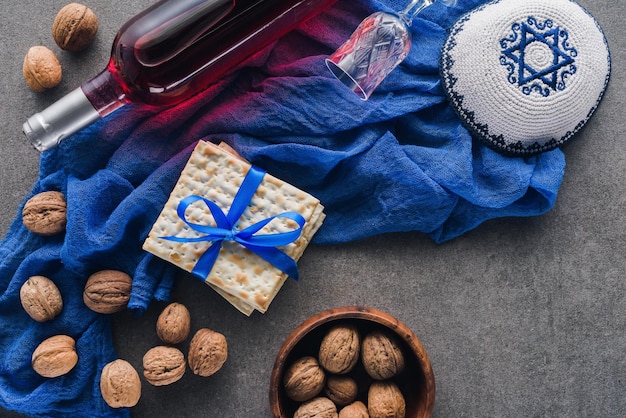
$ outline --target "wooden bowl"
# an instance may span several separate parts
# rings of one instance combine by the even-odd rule
[[[362,338],[370,331],[377,329],[388,329],[398,336],[404,353],[406,365],[405,369],[400,375],[393,378],[400,388],[406,400],[406,418],[426,418],[432,415],[435,398],[435,379],[427,353],[419,340],[408,327],[390,315],[372,308],[353,306],[336,308],[324,311],[309,318],[294,330],[287,338],[279,351],[271,375],[269,396],[272,415],[277,418],[291,418],[300,403],[294,402],[286,396],[283,387],[283,373],[298,358],[309,355],[317,358],[321,341],[326,332],[333,326],[341,323],[354,324],[359,330]],[[351,373],[359,385],[359,394],[357,399],[367,404],[367,389],[372,380],[364,371],[359,360],[356,370]]]

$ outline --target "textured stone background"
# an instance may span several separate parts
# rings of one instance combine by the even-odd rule
[[[360,304],[386,311],[409,325],[422,341],[432,360],[437,386],[435,417],[487,416],[614,417],[626,416],[626,240],[625,183],[626,175],[624,66],[626,55],[623,18],[626,14],[626,1],[585,0],[581,2],[601,23],[612,49],[613,76],[602,105],[579,137],[565,148],[567,170],[555,208],[543,217],[490,221],[452,242],[437,246],[422,234],[410,233],[381,236],[345,245],[309,247],[300,263],[301,282],[287,282],[267,314],[245,318],[197,280],[181,275],[173,298],[188,305],[197,326],[207,326],[222,331],[230,341],[230,356],[226,367],[210,380],[187,375],[178,383],[162,389],[144,385],[142,400],[132,413],[138,417],[269,417],[268,383],[275,356],[285,337],[308,316],[331,307]],[[130,16],[152,3],[148,0],[92,0],[88,2],[100,18],[100,30],[95,45],[81,55],[58,54],[65,69],[63,85],[44,94],[33,94],[20,76],[23,57],[29,46],[40,44],[54,46],[49,34],[52,18],[67,1],[3,0],[0,15],[0,220],[0,233],[5,234],[18,208],[37,178],[39,156],[23,138],[20,125],[29,117],[101,70],[108,59],[110,44],[118,28]],[[114,317],[114,336],[119,355],[140,368],[142,355],[157,342],[153,326],[162,305],[155,303],[143,317],[121,314]]]

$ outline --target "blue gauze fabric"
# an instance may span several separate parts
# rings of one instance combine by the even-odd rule
[[[65,193],[68,205],[68,223],[65,235],[43,238],[26,231],[18,214],[0,247],[0,402],[3,407],[33,416],[128,416],[129,409],[111,410],[100,396],[99,379],[102,366],[116,358],[108,316],[93,313],[83,305],[81,293],[88,275],[102,269],[119,269],[134,276],[130,308],[142,313],[153,299],[167,301],[177,268],[142,252],[141,245],[180,174],[197,140],[225,141],[256,165],[318,197],[326,207],[327,219],[315,238],[315,243],[341,243],[381,233],[400,231],[423,231],[436,242],[450,240],[494,217],[541,215],[553,206],[564,171],[564,156],[558,149],[529,159],[504,157],[472,140],[444,98],[438,72],[438,58],[448,29],[461,15],[484,2],[480,0],[460,0],[452,9],[436,3],[425,10],[412,25],[414,41],[410,55],[382,84],[366,103],[332,77],[323,60],[345,41],[363,18],[376,10],[400,10],[405,3],[397,0],[341,1],[258,54],[244,66],[184,104],[159,112],[130,105],[66,140],[59,148],[41,155],[40,176],[31,193],[54,189]],[[43,339],[56,334],[66,334],[76,338],[79,363],[68,375],[51,379],[39,377],[30,366],[31,353]],[[66,303],[61,315],[49,323],[35,323],[20,306],[19,288],[32,275],[46,275],[58,285]]]

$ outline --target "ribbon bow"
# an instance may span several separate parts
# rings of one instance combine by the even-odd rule
[[[264,177],[265,171],[252,165],[235,197],[226,215],[217,204],[201,196],[195,195],[189,195],[181,200],[177,208],[177,214],[191,229],[206,235],[198,237],[188,238],[172,236],[165,236],[160,238],[177,242],[198,242],[207,241],[213,244],[203,253],[191,272],[204,280],[209,274],[218,256],[223,241],[227,240],[237,242],[250,250],[294,279],[298,281],[298,273],[296,261],[275,247],[286,245],[295,241],[300,235],[306,221],[303,216],[294,212],[286,212],[267,218],[241,230],[237,230],[237,223]],[[198,201],[203,201],[209,209],[215,221],[216,226],[203,225],[190,222],[186,219],[186,210],[189,206]],[[298,228],[288,232],[254,235],[273,220],[278,218],[290,219],[298,223]]]

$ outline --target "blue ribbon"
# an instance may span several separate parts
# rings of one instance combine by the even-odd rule
[[[204,252],[194,267],[192,273],[204,280],[207,278],[218,256],[222,243],[226,240],[237,242],[247,248],[297,281],[299,277],[296,261],[275,247],[286,245],[295,241],[300,235],[305,223],[304,217],[294,212],[285,212],[265,219],[242,230],[237,230],[237,222],[250,202],[255,192],[265,176],[265,171],[252,165],[235,197],[226,215],[217,204],[201,196],[195,195],[189,195],[180,201],[177,208],[177,214],[190,228],[205,235],[198,237],[190,238],[171,236],[164,236],[159,238],[177,242],[212,242],[211,246]],[[203,225],[190,222],[186,219],[186,209],[192,204],[199,201],[203,201],[209,209],[215,221],[216,226]],[[279,218],[292,219],[299,227],[291,231],[280,233],[254,235],[273,220]]]

